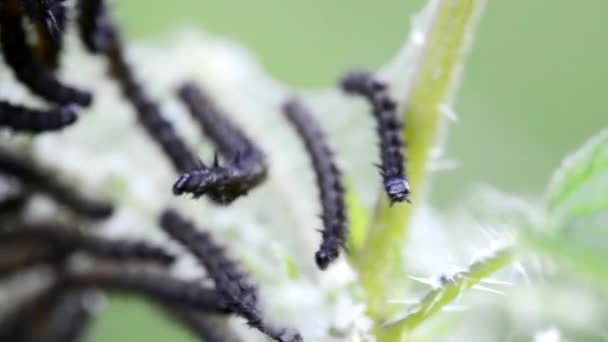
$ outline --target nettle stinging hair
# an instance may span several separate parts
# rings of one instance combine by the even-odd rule
[[[186,83],[178,91],[179,97],[187,107],[192,117],[201,130],[203,135],[207,136],[214,144],[221,154],[225,161],[224,165],[220,165],[217,153],[214,157],[213,163],[208,166],[201,162],[198,168],[186,172],[179,177],[173,187],[174,194],[179,195],[190,192],[195,198],[205,195],[215,202],[221,204],[229,204],[239,197],[244,195],[264,181],[267,175],[267,168],[266,157],[262,150],[225,114],[218,109],[208,95],[199,87],[192,83]]]
[[[372,113],[377,123],[377,131],[380,142],[380,152],[381,162],[379,166],[385,190],[392,204],[396,202],[410,201],[410,188],[406,173],[403,135],[402,137],[403,124],[397,113],[397,103],[389,96],[387,84],[376,79],[371,73],[363,71],[353,71],[346,74],[341,81],[341,87],[346,93],[366,97],[372,108]]]
[[[302,140],[311,159],[316,176],[321,201],[323,226],[321,246],[314,256],[319,268],[324,269],[339,256],[339,250],[345,247],[348,229],[344,196],[344,188],[341,178],[341,173],[334,159],[333,153],[319,124],[308,108],[298,99],[293,98],[287,101],[283,107],[285,115]]]
[[[198,229],[189,221],[184,218],[176,211],[172,209],[166,209],[160,217],[160,224],[164,231],[190,251],[204,266],[209,277],[214,281],[216,289],[226,302],[231,311],[247,320],[249,325],[279,342],[295,342],[303,340],[298,332],[290,328],[280,328],[265,322],[264,318],[258,304],[257,288],[251,283],[246,275],[240,271],[238,265],[225,254],[224,248],[216,244],[209,233]]]

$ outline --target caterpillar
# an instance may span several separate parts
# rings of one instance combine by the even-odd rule
[[[5,60],[7,64],[13,71],[17,79],[26,86],[34,93],[51,102],[64,105],[73,103],[82,106],[87,106],[91,104],[92,100],[92,95],[88,92],[84,91],[65,85],[59,81],[51,71],[40,63],[34,56],[30,46],[28,44],[25,30],[23,26],[23,18],[17,5],[14,0],[5,0],[5,2],[0,8],[0,43]]]
[[[237,198],[244,195],[264,181],[267,175],[267,165],[265,155],[241,129],[216,107],[208,95],[199,87],[192,83],[187,83],[178,89],[178,96],[188,108],[191,115],[202,131],[216,146],[226,162],[223,166],[219,166],[219,158],[215,156],[213,164],[209,167],[202,163],[195,169],[187,171],[178,178],[174,185],[173,191],[175,195],[190,193],[196,198],[206,195],[215,202],[221,204],[229,204]]]
[[[18,226],[9,231],[4,232],[0,232],[0,245],[27,244],[31,244],[46,245],[57,253],[66,253],[76,251],[83,251],[101,258],[120,260],[131,260],[154,261],[164,265],[170,264],[175,260],[175,256],[169,253],[164,249],[158,246],[155,246],[143,241],[113,240],[82,234],[74,229],[56,225],[46,224],[44,225],[34,225]]]
[[[63,24],[65,8],[63,4],[66,0],[18,0],[18,3],[27,16],[35,23],[39,23],[45,26],[48,31],[54,36],[60,33],[64,29]]]
[[[373,114],[377,123],[377,131],[380,142],[381,165],[379,166],[385,190],[392,204],[405,201],[410,203],[410,186],[407,179],[404,150],[404,143],[402,135],[403,125],[397,114],[397,103],[389,97],[387,84],[375,79],[371,73],[363,71],[353,71],[348,73],[342,78],[341,87],[346,93],[365,97],[371,105]]]
[[[157,142],[168,157],[177,171],[182,172],[196,168],[198,164],[196,158],[176,132],[172,124],[162,116],[158,104],[151,100],[135,77],[126,59],[118,30],[113,24],[106,10],[105,2],[101,0],[79,0],[79,21],[81,38],[89,50],[94,53],[103,53],[108,61],[111,76],[121,87],[124,95],[136,110],[138,120],[153,140]]]
[[[63,40],[67,19],[66,8],[62,5],[53,8],[52,15],[56,24],[56,28],[50,28],[47,24],[37,21],[33,23],[34,30],[36,34],[36,40],[33,46],[33,51],[36,59],[46,67],[53,69],[57,69],[59,65],[60,56],[63,46]]]
[[[43,264],[53,264],[62,260],[65,255],[62,251],[55,249],[47,244],[41,243],[34,243],[28,242],[26,243],[20,243],[10,244],[0,243],[2,245],[2,249],[0,252],[0,278],[10,275],[34,265]]]
[[[107,12],[105,0],[77,0],[77,9],[78,13],[77,20],[78,31],[82,42],[87,50],[92,53],[100,53],[108,50],[114,38],[114,29]]]
[[[111,203],[86,197],[82,195],[69,185],[62,182],[54,176],[51,171],[33,161],[19,156],[5,149],[0,149],[0,174],[10,175],[18,179],[25,185],[45,193],[58,202],[64,205],[76,213],[92,219],[104,219],[112,215],[113,211],[113,206]]]
[[[171,303],[186,308],[209,313],[227,314],[231,312],[229,305],[216,290],[204,287],[197,282],[178,279],[163,273],[144,270],[135,270],[131,268],[107,265],[98,262],[91,267],[85,269],[68,271],[65,276],[65,284],[70,288],[86,288],[93,287],[122,292],[127,292],[140,295],[162,304]]]
[[[74,342],[80,340],[86,333],[97,308],[98,308],[102,294],[97,290],[88,289],[84,290],[63,291],[54,298],[53,298],[49,308],[42,318],[42,329],[35,329],[34,333],[35,337],[31,340],[39,341],[54,342]]]
[[[29,199],[29,195],[24,191],[12,194],[8,194],[0,199],[0,215],[9,214],[13,214],[20,211],[27,203]]]
[[[237,264],[225,255],[224,248],[216,245],[208,232],[198,230],[193,224],[182,217],[174,209],[167,209],[161,214],[160,225],[167,234],[180,243],[194,255],[205,267],[210,278],[214,281],[216,290],[226,302],[231,311],[247,320],[249,325],[277,341],[292,342],[303,340],[298,332],[289,328],[277,328],[265,322],[258,305],[257,289],[238,268]]]
[[[18,305],[14,306],[0,317],[0,341],[27,341],[32,329],[31,325],[42,307],[46,307],[50,301],[57,295],[58,288],[55,286],[49,286],[33,294],[28,298],[24,300]]]
[[[334,159],[334,155],[327,142],[327,138],[319,124],[310,111],[301,101],[294,98],[285,102],[283,109],[285,115],[302,140],[311,159],[316,176],[321,201],[323,226],[321,246],[314,256],[319,269],[326,269],[339,255],[340,248],[345,248],[348,231],[344,194],[344,188],[341,178],[341,173]]]
[[[62,106],[48,110],[39,110],[11,104],[0,100],[0,127],[5,127],[10,128],[14,131],[19,132],[39,133],[44,132],[60,130],[76,122],[78,116],[75,105],[70,105]]]

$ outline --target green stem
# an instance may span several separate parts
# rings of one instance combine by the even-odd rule
[[[423,27],[414,27],[411,40],[413,45],[424,45],[412,47],[421,51],[417,61],[418,66],[407,95],[404,116],[405,125],[404,136],[408,146],[407,155],[409,159],[407,169],[412,190],[414,205],[422,200],[428,159],[431,148],[435,145],[444,115],[440,109],[450,106],[458,81],[478,15],[483,4],[484,0],[431,0],[425,10],[431,20],[427,23],[423,23]],[[386,304],[386,299],[394,294],[394,290],[403,288],[403,282],[396,281],[403,272],[400,261],[410,219],[413,209],[410,205],[397,205],[391,208],[383,195],[376,209],[376,216],[361,252],[357,259],[357,267],[368,296],[368,314],[377,321],[381,321],[392,312]]]
[[[392,339],[385,339],[386,336],[400,336],[403,332],[413,330],[430,317],[460,296],[466,290],[510,264],[513,258],[513,251],[512,244],[495,249],[492,253],[481,258],[474,262],[465,270],[457,273],[446,280],[438,287],[430,291],[420,302],[413,311],[411,311],[404,317],[398,320],[392,322],[379,329],[377,336],[379,341],[389,341]]]

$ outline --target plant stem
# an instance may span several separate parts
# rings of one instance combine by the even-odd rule
[[[460,296],[463,292],[511,263],[513,256],[513,249],[512,245],[508,245],[497,248],[487,255],[475,261],[466,269],[453,275],[448,279],[444,280],[440,286],[430,291],[420,302],[415,308],[402,318],[387,324],[378,331],[378,341],[385,341],[379,336],[399,336],[405,331],[410,331],[414,329],[431,316]]]
[[[450,107],[475,25],[484,1],[480,0],[431,0],[424,12],[429,15],[430,21],[421,25],[414,25],[410,40],[412,45],[422,44],[417,61],[418,66],[406,96],[404,116],[405,125],[404,134],[407,145],[408,162],[406,166],[415,204],[422,200],[429,152],[435,146],[444,115],[441,108]],[[391,208],[386,198],[382,195],[376,210],[376,216],[356,265],[367,293],[368,314],[378,322],[389,316],[391,309],[386,305],[386,299],[394,294],[394,290],[403,288],[403,282],[398,281],[404,272],[401,266],[401,256],[413,207],[409,205],[397,205]]]

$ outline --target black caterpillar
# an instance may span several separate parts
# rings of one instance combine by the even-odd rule
[[[31,341],[70,342],[82,339],[93,312],[82,302],[98,291],[116,291],[139,295],[157,304],[196,335],[207,341],[240,341],[225,322],[232,315],[241,316],[252,326],[278,342],[303,341],[298,331],[272,325],[265,318],[259,304],[257,288],[234,260],[228,258],[225,250],[214,242],[209,233],[201,231],[173,210],[167,210],[160,215],[160,227],[201,262],[213,283],[178,279],[169,268],[176,257],[161,247],[137,241],[117,241],[97,237],[87,228],[97,223],[83,218],[107,219],[114,210],[114,204],[84,196],[76,185],[62,180],[44,167],[18,153],[0,148],[0,176],[20,184],[20,192],[0,200],[0,279],[16,276],[23,270],[40,267],[50,270],[54,279],[48,287],[10,308],[9,313],[0,318],[0,341]],[[76,22],[81,43],[88,52],[104,56],[108,64],[110,76],[119,86],[125,98],[135,109],[139,123],[162,150],[180,176],[172,188],[176,195],[188,193],[196,197],[204,196],[219,204],[229,204],[260,185],[267,177],[269,167],[266,155],[245,132],[217,107],[204,91],[190,82],[179,89],[178,96],[188,108],[193,120],[218,151],[209,165],[199,162],[137,78],[128,62],[118,27],[114,23],[104,0],[76,0]],[[94,99],[88,92],[65,85],[56,75],[64,47],[63,41],[72,9],[62,0],[0,0],[0,42],[5,63],[30,91],[52,104],[49,110],[35,109],[0,99],[0,127],[12,132],[36,133],[61,130],[77,121],[77,106],[87,107]],[[306,146],[315,170],[321,201],[323,226],[321,246],[315,256],[318,268],[326,269],[345,247],[348,232],[344,188],[339,170],[320,126],[302,103],[292,99],[284,105],[284,112]],[[409,201],[409,186],[406,177],[401,133],[402,125],[396,114],[396,103],[389,98],[386,85],[374,79],[370,73],[350,73],[343,81],[343,90],[366,97],[372,105],[380,138],[383,182],[391,202]],[[75,216],[68,215],[68,222],[24,224],[22,214],[27,212],[29,201],[36,192],[42,192],[65,207],[56,209],[57,216],[62,217],[65,208]]]
[[[32,49],[28,44],[26,36],[26,32],[23,25],[23,16],[19,7],[15,0],[4,0],[0,6],[0,42],[5,61],[10,68],[14,71],[16,78],[24,84],[34,93],[51,102],[59,104],[77,104],[83,106],[91,105],[92,97],[90,93],[67,86],[60,82],[51,71],[39,62],[34,56]]]
[[[196,158],[176,132],[171,123],[163,117],[158,106],[146,93],[135,77],[126,59],[119,33],[117,29],[113,24],[106,10],[106,3],[101,0],[79,0],[80,17],[79,21],[81,38],[90,52],[104,54],[109,62],[110,74],[120,85],[125,96],[136,110],[138,119],[149,135],[159,144],[178,172],[182,172],[196,168],[197,164]]]
[[[98,290],[91,289],[81,290],[67,291],[59,293],[46,311],[41,314],[39,325],[43,325],[44,329],[35,329],[32,334],[35,336],[33,340],[52,342],[74,342],[78,341],[86,334],[99,303],[102,296]]]
[[[175,260],[175,256],[169,253],[164,249],[159,246],[155,246],[144,241],[114,240],[82,234],[75,230],[57,225],[48,224],[44,225],[27,225],[13,228],[12,230],[5,232],[0,232],[0,245],[9,246],[12,244],[31,244],[48,245],[49,248],[57,253],[62,253],[78,251],[82,251],[96,256],[101,258],[121,260],[141,260],[158,262],[165,265],[169,265]]]
[[[23,132],[36,133],[60,130],[76,122],[78,116],[74,105],[63,106],[47,110],[38,110],[11,104],[0,100],[0,127],[5,127],[10,128],[16,132]]]
[[[190,222],[181,217],[175,210],[168,209],[161,215],[160,222],[161,227],[173,238],[182,244],[204,265],[208,275],[212,278],[219,293],[233,312],[247,320],[249,325],[257,329],[277,341],[284,342],[294,342],[302,340],[301,335],[292,329],[284,328],[277,328],[265,323],[258,305],[257,288],[252,285],[244,274],[240,272],[235,262],[226,256],[223,248],[215,244],[209,233],[199,230]]]
[[[365,97],[372,106],[372,112],[377,122],[377,132],[380,139],[380,145],[381,165],[379,166],[385,190],[392,204],[396,202],[410,201],[410,187],[405,170],[404,143],[402,133],[403,125],[397,113],[397,103],[389,97],[387,85],[374,78],[371,73],[360,71],[346,73],[341,83],[342,88],[346,93],[359,95]]]
[[[10,175],[18,179],[24,184],[47,194],[58,202],[66,206],[76,213],[94,219],[105,219],[112,215],[113,211],[113,205],[108,202],[92,199],[82,195],[68,184],[62,182],[54,177],[52,172],[28,159],[22,158],[7,150],[0,148],[0,174]]]
[[[141,270],[135,270],[125,267],[97,263],[91,268],[69,272],[65,277],[64,282],[68,288],[81,288],[96,287],[108,290],[138,294],[161,304],[170,303],[202,312],[210,313],[227,314],[231,312],[230,306],[216,290],[201,285],[195,281],[181,280],[168,275],[164,272]]]
[[[178,92],[180,98],[186,105],[193,118],[203,132],[216,146],[226,161],[225,165],[220,165],[217,154],[214,158],[213,164],[209,166],[201,163],[198,168],[186,172],[178,178],[173,187],[174,194],[190,193],[196,198],[206,195],[215,202],[221,204],[229,204],[240,196],[245,195],[252,189],[264,181],[267,175],[267,166],[265,154],[255,145],[251,139],[214,105],[211,99],[198,87],[191,82],[182,86]]]
[[[323,226],[321,246],[314,256],[319,268],[324,269],[339,256],[339,249],[345,247],[348,232],[345,201],[344,196],[344,188],[341,178],[341,173],[334,159],[334,155],[327,142],[327,138],[323,132],[318,122],[302,102],[296,99],[291,99],[285,103],[283,107],[285,115],[295,129],[302,140],[311,159],[316,176],[321,201]]]
[[[37,18],[34,14],[33,23],[34,29],[36,36],[36,40],[33,46],[33,50],[37,60],[45,66],[52,69],[58,68],[60,61],[60,54],[63,47],[63,38],[67,23],[67,10],[60,0],[46,10],[47,14]],[[30,3],[33,1],[24,1]],[[28,16],[33,17],[29,13]]]

